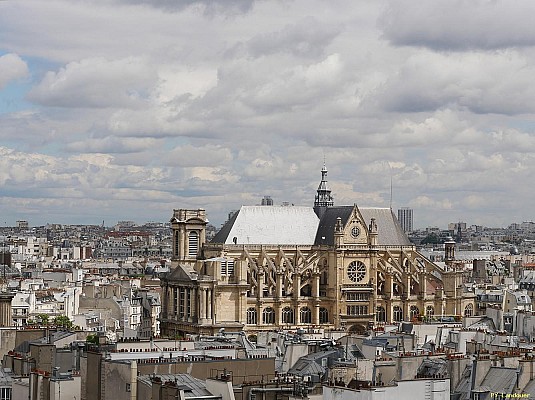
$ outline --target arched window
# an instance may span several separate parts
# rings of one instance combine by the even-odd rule
[[[467,317],[471,317],[473,314],[473,306],[471,303],[467,305],[466,306],[464,310],[464,316]]]
[[[264,309],[262,313],[262,323],[265,324],[274,324],[275,322],[275,312],[273,308],[269,307],[265,309]]]
[[[257,310],[254,308],[248,308],[247,313],[247,324],[251,324],[256,325],[257,323]]]
[[[188,256],[192,257],[196,257],[199,247],[199,236],[197,232],[193,231],[191,231],[188,236]]]
[[[179,236],[178,231],[174,231],[174,247],[173,254],[175,257],[179,257]]]
[[[300,309],[300,323],[306,324],[310,324],[312,321],[312,316],[310,308],[306,307],[304,307]]]
[[[289,307],[285,307],[282,311],[282,323],[285,324],[293,324],[295,320],[294,318],[294,314],[293,309]]]
[[[393,319],[394,321],[399,322],[403,320],[403,312],[400,306],[394,306],[393,309]]]
[[[327,308],[321,307],[319,310],[319,322],[320,324],[324,324],[329,323],[329,317]]]
[[[413,305],[414,306],[410,306],[410,320],[413,320],[414,318],[418,318],[419,314],[420,316],[420,312],[418,308],[418,307]]]
[[[434,314],[434,307],[430,305],[429,304],[426,308],[426,316],[433,316]]]
[[[378,306],[376,310],[376,316],[377,322],[386,322],[386,311],[384,307],[382,306]]]

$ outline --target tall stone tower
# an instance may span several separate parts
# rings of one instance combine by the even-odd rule
[[[321,171],[322,174],[322,178],[316,193],[314,205],[314,211],[320,220],[323,215],[328,207],[332,207],[334,204],[334,200],[331,194],[331,190],[327,188],[327,170],[325,162]]]
[[[174,209],[173,216],[170,221],[173,234],[173,261],[178,261],[182,263],[194,263],[202,247],[206,240],[206,226],[208,222],[206,215],[206,211],[203,209],[192,210],[182,209]]]

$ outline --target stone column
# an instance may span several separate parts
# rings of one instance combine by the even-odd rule
[[[313,308],[313,319],[312,321],[314,325],[318,325],[320,324],[319,319],[319,315],[320,305],[319,301],[316,301]]]
[[[208,305],[207,312],[207,318],[210,320],[212,320],[212,314],[213,310],[212,305],[212,289],[208,289],[207,292],[207,307]]]
[[[313,295],[315,298],[319,298],[320,296],[320,274],[319,272],[315,272],[313,275],[314,286],[313,287]]]
[[[199,302],[200,314],[199,316],[201,320],[202,320],[206,319],[206,290],[203,288],[199,288]]]
[[[294,292],[293,295],[294,299],[299,300],[300,294],[301,279],[301,275],[296,273],[293,278],[293,288]]]
[[[263,268],[258,267],[257,280],[257,299],[261,299],[263,297],[264,281],[264,273]]]
[[[276,275],[276,280],[277,278],[276,285],[276,293],[275,297],[278,301],[279,300],[282,298],[282,286],[283,282],[284,274],[283,272],[277,272]]]

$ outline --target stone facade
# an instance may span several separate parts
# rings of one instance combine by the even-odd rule
[[[278,328],[291,329],[344,329],[355,332],[363,331],[373,324],[416,320],[425,315],[461,315],[468,304],[474,305],[474,295],[462,291],[463,271],[455,267],[453,250],[448,246],[448,264],[442,267],[428,260],[407,240],[390,209],[359,209],[358,205],[338,207],[329,204],[321,209],[316,239],[313,244],[299,245],[278,243],[274,244],[238,243],[236,239],[222,241],[219,233],[210,244],[203,241],[206,216],[203,210],[175,210],[172,222],[173,234],[175,238],[174,269],[162,282],[163,289],[161,323],[162,336],[175,336],[187,333],[214,334],[223,329],[234,331],[244,330],[249,333]],[[319,190],[326,190],[324,183],[326,171],[324,166]],[[194,258],[190,247],[191,242],[197,251]],[[200,242],[191,241],[191,231]],[[283,208],[274,212],[286,213]]]

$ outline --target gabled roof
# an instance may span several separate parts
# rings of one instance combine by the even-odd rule
[[[324,213],[319,224],[315,238],[314,244],[319,245],[327,245],[331,246],[334,245],[334,229],[338,218],[340,217],[342,225],[346,225],[352,213],[354,206],[336,206],[327,208]]]
[[[375,219],[378,229],[378,245],[391,245],[408,246],[412,245],[391,209],[387,208],[364,208],[358,207],[367,225],[368,225],[373,217]]]
[[[378,229],[378,245],[387,245],[410,246],[411,242],[409,240],[391,209],[387,208],[372,208],[358,207],[366,226],[369,226],[372,218],[375,219]],[[355,206],[337,206],[329,207],[324,213],[319,225],[315,240],[315,245],[334,245],[334,228],[338,217],[341,217],[341,223],[345,226],[349,221]]]
[[[312,207],[290,206],[242,206],[240,210],[228,221],[212,240],[211,243],[237,244],[304,245],[313,245],[319,221]]]
[[[190,267],[179,264],[174,269],[169,272],[167,279],[175,281],[198,281],[198,276],[197,272]]]
[[[339,216],[344,227],[349,221],[356,205],[327,207],[320,221],[312,207],[292,206],[244,206],[229,219],[211,241],[211,243],[233,244],[294,245],[334,245],[334,227]],[[378,245],[412,246],[410,242],[390,208],[359,208],[365,225],[369,227],[372,217],[376,221],[378,229]]]

